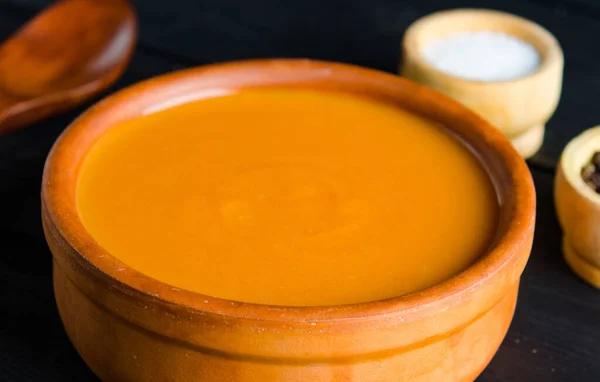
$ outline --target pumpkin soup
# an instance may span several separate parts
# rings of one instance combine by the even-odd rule
[[[354,95],[298,89],[253,89],[158,110],[109,129],[91,148],[82,165],[77,186],[77,207],[84,225],[101,246],[128,266],[175,287],[236,301],[289,306],[312,306],[357,303],[378,300],[414,292],[444,281],[471,265],[487,248],[495,231],[499,204],[491,181],[479,161],[463,144],[437,124],[389,104]]]

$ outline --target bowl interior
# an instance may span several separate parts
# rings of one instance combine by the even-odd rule
[[[551,33],[539,25],[520,17],[499,11],[471,9],[444,11],[427,16],[414,23],[407,32],[405,39],[405,48],[417,59],[421,58],[423,48],[434,40],[459,32],[491,31],[505,33],[518,38],[534,46],[540,55],[541,63],[537,71],[543,70],[550,62],[559,59],[560,51],[557,41]],[[421,63],[434,70],[432,65],[422,58]],[[511,82],[512,81],[498,81],[500,82]]]
[[[124,90],[101,102],[85,113],[66,130],[53,147],[46,164],[42,197],[47,214],[80,259],[89,264],[91,269],[117,287],[157,299],[163,302],[220,314],[242,316],[280,317],[282,310],[286,312],[286,319],[303,321],[311,315],[323,319],[337,319],[389,312],[420,310],[424,314],[445,298],[469,291],[495,274],[501,268],[514,261],[527,233],[532,228],[535,212],[535,198],[532,181],[525,163],[504,136],[479,117],[451,99],[396,76],[348,65],[302,60],[268,60],[216,65],[183,71],[147,81]],[[105,131],[120,122],[178,104],[248,88],[269,86],[310,88],[353,93],[394,104],[437,122],[454,132],[479,158],[488,172],[496,190],[500,206],[500,217],[496,239],[488,252],[477,263],[453,278],[426,290],[386,300],[348,306],[326,307],[272,307],[264,305],[238,303],[174,288],[142,274],[122,263],[96,243],[79,219],[75,201],[75,191],[79,169],[87,151]]]

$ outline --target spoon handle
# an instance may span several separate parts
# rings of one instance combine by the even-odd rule
[[[60,113],[78,104],[77,100],[66,99],[58,97],[47,97],[28,99],[19,99],[10,95],[0,91],[0,134],[2,134],[25,127],[46,118]]]
[[[17,122],[14,117],[15,112],[18,112],[18,107],[17,109],[18,102],[15,98],[5,93],[0,91],[0,134],[14,129],[20,126],[15,122]]]

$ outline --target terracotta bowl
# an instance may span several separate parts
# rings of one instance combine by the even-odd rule
[[[535,192],[530,174],[523,160],[505,137],[479,117],[449,98],[393,75],[346,65],[302,60],[269,60],[226,64],[188,70],[150,80],[117,93],[87,111],[66,130],[53,147],[45,167],[42,193],[44,230],[54,258],[54,286],[58,308],[67,332],[75,347],[94,372],[104,380],[135,381],[250,381],[471,381],[486,367],[503,339],[513,316],[520,277],[531,250],[535,216]],[[75,191],[79,168],[86,152],[103,133],[118,122],[176,104],[219,94],[226,90],[267,86],[300,87],[357,93],[396,104],[447,126],[471,147],[489,171],[497,190],[501,211],[496,238],[491,248],[478,262],[460,274],[434,287],[416,293],[382,301],[351,305],[324,307],[282,307],[243,303],[216,298],[178,289],[137,272],[104,250],[84,228],[76,210]]]
[[[564,59],[562,50],[556,39],[548,30],[533,22],[515,15],[492,10],[480,9],[456,9],[432,14],[418,20],[407,29],[403,42],[403,59],[400,72],[409,79],[423,84],[446,94],[464,104],[481,115],[506,135],[523,157],[528,158],[535,154],[542,145],[546,123],[555,111],[561,94],[563,66]],[[512,80],[494,82],[476,81],[461,78],[441,72],[422,57],[422,48],[433,40],[458,32],[472,32],[481,30],[489,30],[514,36],[534,46],[541,56],[541,61],[539,69],[528,76]]]

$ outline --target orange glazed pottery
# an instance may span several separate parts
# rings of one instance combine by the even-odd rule
[[[150,80],[124,90],[93,107],[70,126],[57,141],[48,158],[44,174],[42,196],[44,230],[54,257],[54,288],[59,311],[70,339],[87,364],[103,380],[128,381],[468,381],[474,380],[490,361],[503,339],[513,316],[520,277],[531,250],[535,216],[535,192],[530,174],[524,162],[505,137],[479,117],[449,98],[399,77],[348,65],[301,60],[268,60],[218,65],[188,70]],[[471,147],[488,171],[495,186],[500,206],[500,219],[494,242],[486,254],[465,271],[438,285],[415,293],[385,300],[351,305],[320,307],[281,307],[229,301],[175,288],[144,275],[121,262],[96,243],[79,218],[75,196],[79,169],[86,152],[106,130],[123,121],[177,104],[221,94],[225,91],[269,86],[332,90],[359,94],[386,101],[446,126]]]

